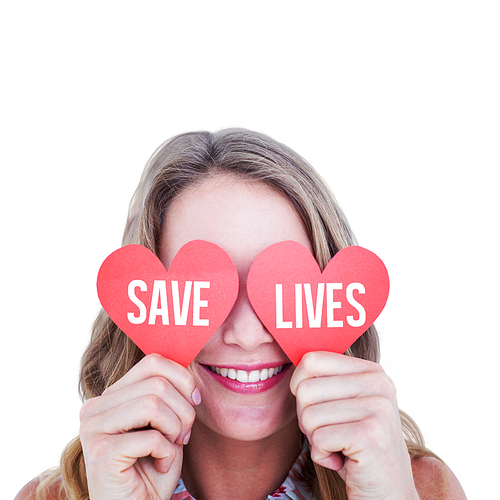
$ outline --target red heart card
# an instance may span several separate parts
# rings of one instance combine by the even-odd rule
[[[128,245],[117,250],[106,258],[99,271],[97,281],[98,296],[104,309],[121,330],[125,332],[145,354],[158,353],[187,367],[229,314],[237,297],[239,288],[237,271],[229,255],[217,245],[201,240],[187,242],[177,253],[167,271],[162,263],[153,252],[141,245]]]
[[[272,245],[261,252],[252,263],[248,276],[247,285],[249,299],[257,315],[290,359],[296,366],[306,352],[320,350],[343,353],[364,333],[380,314],[387,301],[389,289],[389,278],[385,265],[375,254],[359,246],[351,246],[340,250],[328,264],[322,273],[314,257],[306,247],[294,241],[286,241]]]

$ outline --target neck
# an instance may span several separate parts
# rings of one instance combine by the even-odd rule
[[[301,450],[303,439],[295,419],[269,437],[256,441],[242,441],[222,436],[197,421],[193,425],[191,439],[188,445],[184,447],[184,454],[182,476],[187,489],[196,500],[208,500],[226,498],[237,500],[261,500],[278,489],[284,480]]]

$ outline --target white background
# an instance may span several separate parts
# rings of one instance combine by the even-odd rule
[[[0,437],[2,498],[10,498],[32,477],[57,463],[63,446],[78,432],[77,380],[80,357],[99,306],[95,290],[95,277],[102,260],[119,246],[128,204],[147,158],[164,139],[184,131],[242,126],[266,133],[299,151],[327,179],[349,219],[360,244],[376,252],[388,266],[392,287],[388,304],[377,323],[382,335],[382,363],[397,385],[400,405],[418,421],[432,449],[451,465],[470,499],[493,498],[498,490],[498,319],[498,181],[500,124],[499,13],[497,1],[390,1],[308,2],[282,1],[142,2],[86,1],[4,2],[0,10],[1,86],[1,330],[2,336]]]

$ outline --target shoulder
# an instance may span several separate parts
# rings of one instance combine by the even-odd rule
[[[420,458],[412,458],[412,470],[416,488],[422,500],[466,500],[465,494],[458,480],[451,470],[439,459],[431,457],[422,457]]]
[[[21,491],[16,496],[13,500],[36,500],[37,496],[36,493],[39,485],[47,479],[52,478],[45,491],[46,493],[44,497],[41,497],[45,500],[67,500],[67,497],[64,493],[61,487],[62,485],[62,480],[60,476],[55,477],[48,474],[48,475],[39,476],[35,478],[23,487]]]

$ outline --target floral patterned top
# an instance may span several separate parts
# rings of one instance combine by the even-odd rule
[[[313,494],[311,486],[305,481],[304,474],[304,466],[306,459],[306,454],[308,446],[306,441],[302,450],[290,471],[287,477],[280,487],[272,494],[267,496],[265,500],[318,500]],[[195,500],[187,490],[181,477],[170,500]]]

